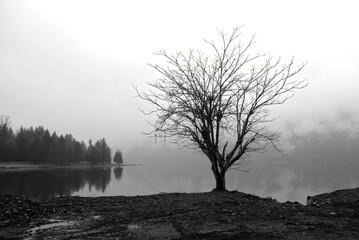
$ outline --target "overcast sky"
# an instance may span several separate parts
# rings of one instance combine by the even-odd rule
[[[298,65],[308,60],[308,64],[298,77],[307,79],[309,86],[299,92],[286,104],[275,109],[274,114],[281,115],[274,127],[284,131],[284,140],[313,131],[325,131],[332,128],[358,134],[359,120],[359,54],[358,7],[356,1],[172,1],[73,1],[48,1],[26,1],[0,0],[0,114],[10,115],[13,129],[41,125],[60,134],[70,133],[79,140],[106,138],[109,145],[127,151],[149,139],[140,133],[148,128],[144,117],[137,109],[145,107],[139,99],[133,98],[136,94],[131,84],[137,85],[141,90],[146,90],[145,82],[153,80],[159,75],[146,64],[158,61],[153,52],[164,49],[170,52],[192,48],[201,49],[205,47],[204,39],[216,39],[216,28],[230,32],[233,27],[242,25],[243,38],[256,34],[255,52],[269,53],[287,59],[293,56]]]

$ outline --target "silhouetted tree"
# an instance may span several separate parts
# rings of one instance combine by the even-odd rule
[[[12,129],[10,126],[10,117],[8,116],[1,115],[0,118],[0,162],[3,161],[14,161],[17,156],[17,149],[14,134]]]
[[[96,151],[96,147],[92,144],[92,140],[90,138],[89,143],[89,144],[86,155],[86,161],[92,164],[96,164],[99,163],[100,156],[98,151]]]
[[[27,138],[25,129],[22,127],[21,127],[16,136],[16,142],[18,149],[19,154],[18,155],[18,160],[21,161],[26,161],[27,159],[27,150],[28,140]]]
[[[82,141],[80,142],[81,148],[81,156],[82,154],[80,162],[82,161],[86,161],[86,157],[87,147],[84,141]]]
[[[60,135],[59,139],[58,140],[58,152],[59,150],[58,154],[59,158],[58,161],[64,163],[66,159],[66,144],[65,139],[63,135]]]
[[[74,150],[73,155],[75,163],[76,162],[81,162],[85,161],[85,156],[83,148],[80,142],[75,142],[74,145]]]
[[[59,152],[59,146],[58,142],[59,140],[57,135],[56,132],[53,132],[53,134],[51,136],[50,146],[48,154],[48,162],[51,163],[59,162],[60,161]]]
[[[105,139],[104,138],[98,141],[99,145],[99,149],[101,158],[101,162],[106,163],[111,163],[111,150],[108,146]]]
[[[41,159],[41,154],[42,140],[39,132],[35,129],[34,133],[31,138],[30,146],[29,151],[30,149],[30,154],[29,158],[30,158],[29,160],[33,162],[43,162],[43,159]]]
[[[114,161],[116,163],[122,164],[123,163],[122,152],[118,150],[117,150],[114,156],[113,162]]]
[[[10,120],[10,117],[8,116],[1,115],[0,118],[0,162],[3,161],[5,161],[5,144],[8,136]]]
[[[44,157],[45,161],[46,162],[50,162],[49,156],[50,154],[50,150],[52,142],[51,136],[50,132],[46,129],[43,134],[42,139],[42,153]]]
[[[165,139],[169,138],[175,142],[186,147],[193,147],[199,149],[207,156],[211,163],[211,168],[216,180],[216,190],[225,190],[225,175],[228,169],[243,170],[243,165],[247,163],[244,157],[253,152],[261,152],[271,145],[275,147],[279,139],[279,133],[269,130],[265,124],[275,119],[269,117],[269,107],[283,103],[292,96],[295,90],[306,86],[304,80],[292,80],[293,76],[297,74],[305,64],[295,69],[293,59],[288,63],[282,64],[280,59],[275,59],[271,56],[248,53],[254,42],[253,38],[245,44],[241,42],[239,28],[234,28],[232,34],[226,35],[223,31],[219,31],[220,43],[206,41],[213,50],[213,55],[208,55],[199,51],[190,50],[188,54],[181,52],[172,55],[162,51],[155,53],[167,61],[168,66],[150,65],[160,73],[162,77],[147,84],[151,88],[148,92],[141,93],[136,89],[139,97],[153,105],[154,109],[146,114],[156,114],[156,120],[151,123],[153,131],[148,134]]]

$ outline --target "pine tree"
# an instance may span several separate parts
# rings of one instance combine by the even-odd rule
[[[117,150],[114,157],[113,161],[116,163],[123,164],[123,160],[122,153],[121,151]]]

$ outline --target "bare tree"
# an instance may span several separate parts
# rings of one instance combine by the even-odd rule
[[[236,169],[243,170],[243,166],[246,162],[244,157],[253,152],[262,152],[270,146],[277,147],[280,133],[272,131],[265,124],[272,121],[276,118],[269,118],[269,106],[281,104],[293,96],[295,90],[306,86],[305,80],[293,80],[293,76],[303,69],[304,64],[294,69],[294,59],[283,65],[280,58],[276,59],[265,54],[251,54],[249,51],[255,42],[253,36],[245,45],[240,39],[240,28],[236,27],[229,36],[219,30],[220,44],[213,41],[205,41],[213,51],[213,55],[208,55],[202,52],[191,50],[186,54],[180,51],[172,55],[163,50],[154,54],[166,58],[167,66],[149,64],[160,73],[162,77],[146,84],[151,88],[146,92],[140,92],[136,89],[138,96],[153,105],[154,109],[144,114],[155,114],[157,117],[155,121],[150,123],[153,127],[153,131],[147,134],[157,137],[169,138],[176,143],[186,147],[193,147],[200,150],[207,156],[211,163],[211,168],[216,180],[216,190],[225,190],[225,175],[228,169]]]

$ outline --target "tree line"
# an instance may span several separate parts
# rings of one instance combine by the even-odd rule
[[[92,164],[107,163],[111,163],[111,150],[107,144],[106,140],[103,138],[93,143],[90,139],[87,146],[84,141],[77,141],[71,134],[59,135],[54,131],[51,135],[50,131],[42,126],[26,128],[22,127],[18,130],[15,133],[10,126],[9,117],[1,115],[0,118],[0,162],[4,161],[11,162],[31,162],[55,164],[66,164],[86,162]],[[121,151],[116,151],[115,159],[117,163],[123,163]]]

